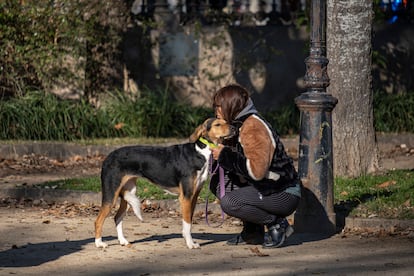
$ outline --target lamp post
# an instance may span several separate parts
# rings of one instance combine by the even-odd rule
[[[332,112],[338,100],[325,92],[329,84],[329,78],[327,72],[328,59],[326,57],[326,0],[312,0],[310,21],[311,25],[310,36],[310,55],[305,59],[306,71],[304,79],[307,90],[294,100],[301,113],[298,170],[304,188],[302,192],[302,200],[295,214],[294,222],[296,232],[323,233],[333,234],[336,230],[336,217],[333,206],[333,180],[332,127]]]

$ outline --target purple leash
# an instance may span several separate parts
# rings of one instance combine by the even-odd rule
[[[209,186],[210,188],[212,176],[216,173],[217,169],[219,170],[219,175],[220,195],[220,200],[225,194],[225,185],[224,174],[224,170],[223,168],[219,166],[218,161],[216,167],[213,171],[212,167],[213,161],[211,156],[210,165],[210,177]],[[205,215],[207,225],[211,226],[208,220],[208,196],[207,194],[206,201],[206,206],[205,211],[206,217]],[[221,210],[222,221],[221,222],[219,225],[213,227],[217,227],[221,226],[224,222],[224,212],[225,211]]]

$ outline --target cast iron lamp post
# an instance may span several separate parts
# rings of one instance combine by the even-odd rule
[[[326,93],[326,89],[329,84],[329,78],[327,72],[328,59],[326,57],[326,0],[312,0],[311,4],[310,56],[305,60],[306,72],[304,79],[307,90],[294,100],[301,113],[298,172],[303,184],[302,199],[294,218],[295,231],[300,232],[326,233],[333,234],[336,230],[336,217],[333,206],[333,186],[332,119],[331,113],[337,102],[336,98]]]

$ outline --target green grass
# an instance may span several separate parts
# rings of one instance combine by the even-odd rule
[[[90,177],[86,178],[81,178],[67,179],[47,182],[43,184],[38,185],[38,187],[47,188],[67,190],[88,191],[97,192],[101,191],[101,185],[99,177]],[[145,179],[137,179],[137,194],[140,199],[153,199],[157,200],[168,199],[174,199],[178,197],[168,193],[164,190],[158,186],[153,184]],[[199,201],[204,202],[208,196],[209,201],[214,201],[215,198],[209,190],[207,180],[201,192],[199,197]]]
[[[0,101],[0,140],[72,141],[110,138],[171,137],[176,137],[180,138],[189,136],[196,126],[206,118],[213,115],[213,111],[209,108],[195,107],[174,100],[169,89],[152,91],[144,89],[139,97],[133,97],[120,93],[107,94],[107,100],[102,102],[102,107],[96,108],[84,100],[79,101],[63,100],[52,94],[39,91],[29,92],[21,97]]]
[[[39,91],[27,92],[23,96],[0,101],[0,140],[4,141],[17,140],[61,141],[73,141],[152,137],[163,138],[170,137],[187,138],[195,127],[206,118],[213,116],[213,109],[206,107],[193,107],[187,104],[174,100],[172,93],[168,88],[160,89],[152,91],[144,89],[139,97],[132,97],[119,92],[107,93],[100,108],[96,108],[86,101],[63,100],[52,94]],[[382,132],[414,132],[414,92],[395,95],[377,91],[374,95],[374,104],[375,130]],[[291,135],[299,132],[299,111],[293,102],[287,105],[274,110],[262,111],[263,115],[281,135]]]
[[[414,172],[405,170],[394,170],[381,175],[368,175],[353,179],[349,179],[339,178],[335,179],[334,194],[335,200],[335,204],[337,208],[347,212],[352,216],[359,217],[376,217],[389,218],[414,219],[414,209],[412,201],[414,197]]]
[[[381,175],[368,175],[353,179],[337,178],[335,180],[334,190],[335,206],[336,212],[341,212],[354,217],[376,217],[406,219],[414,219],[414,209],[412,200],[414,197],[414,172],[406,170],[394,170]],[[101,190],[99,177],[88,177],[90,178],[70,179],[48,182],[40,186],[58,189],[92,191],[97,192]],[[157,186],[145,180],[141,179],[138,183],[137,195],[142,199],[153,199],[157,200],[166,199],[173,199],[178,197],[169,194]],[[215,198],[209,190],[207,180],[200,194],[199,202],[205,202],[208,195],[208,201],[213,201]]]
[[[414,93],[392,94],[382,93],[377,91],[374,95],[374,123],[376,131],[389,132],[414,132]]]

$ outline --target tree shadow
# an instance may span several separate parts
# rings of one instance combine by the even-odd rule
[[[291,236],[290,236],[282,247],[286,247],[298,245],[305,243],[317,241],[326,239],[332,236],[332,235],[324,233],[295,233]],[[225,242],[233,237],[239,233],[222,234],[206,233],[193,233],[192,236],[194,240],[200,243],[201,247],[222,242]],[[132,244],[136,244],[148,242],[155,242],[161,243],[166,242],[172,239],[183,239],[181,234],[173,233],[172,234],[160,235],[154,235],[138,240],[131,242]],[[257,246],[261,247],[261,245],[245,245],[248,246]],[[200,242],[201,239],[205,242]]]
[[[211,244],[213,244],[225,241],[233,237],[235,235],[233,234],[225,234],[203,233],[192,233],[192,236],[195,241],[199,242],[201,246],[205,246]],[[183,239],[182,234],[172,233],[171,234],[159,235],[154,235],[141,239],[131,242],[132,244],[136,244],[148,242],[152,242],[157,241],[155,242],[161,243],[166,242],[172,239]],[[198,240],[202,240],[206,242],[201,242]]]
[[[94,239],[92,238],[78,240],[35,243],[29,243],[23,246],[17,247],[13,246],[12,248],[0,252],[0,258],[1,260],[0,267],[30,267],[37,266],[54,261],[60,258],[83,250],[85,245],[94,243]],[[193,233],[193,238],[200,243],[201,247],[202,248],[206,246],[226,241],[234,236],[236,233],[225,234],[203,233]],[[328,238],[326,235],[320,234],[293,234],[287,241],[284,246],[285,247],[297,245],[307,242],[317,241]],[[172,234],[158,235],[154,235],[133,241],[132,244],[138,246],[143,243],[150,242],[163,243],[175,239],[183,240],[182,235],[177,233],[170,233]],[[108,236],[103,238],[105,242],[116,240],[118,237]],[[249,246],[256,246],[261,247],[261,245],[246,245]],[[98,250],[100,249],[93,248],[93,250]]]
[[[42,264],[56,260],[62,257],[82,250],[84,245],[94,242],[94,238],[89,238],[89,239],[66,241],[49,242],[35,243],[34,244],[30,243],[19,247],[14,246],[11,248],[4,251],[0,252],[0,258],[1,260],[0,267],[25,267],[38,266]]]

